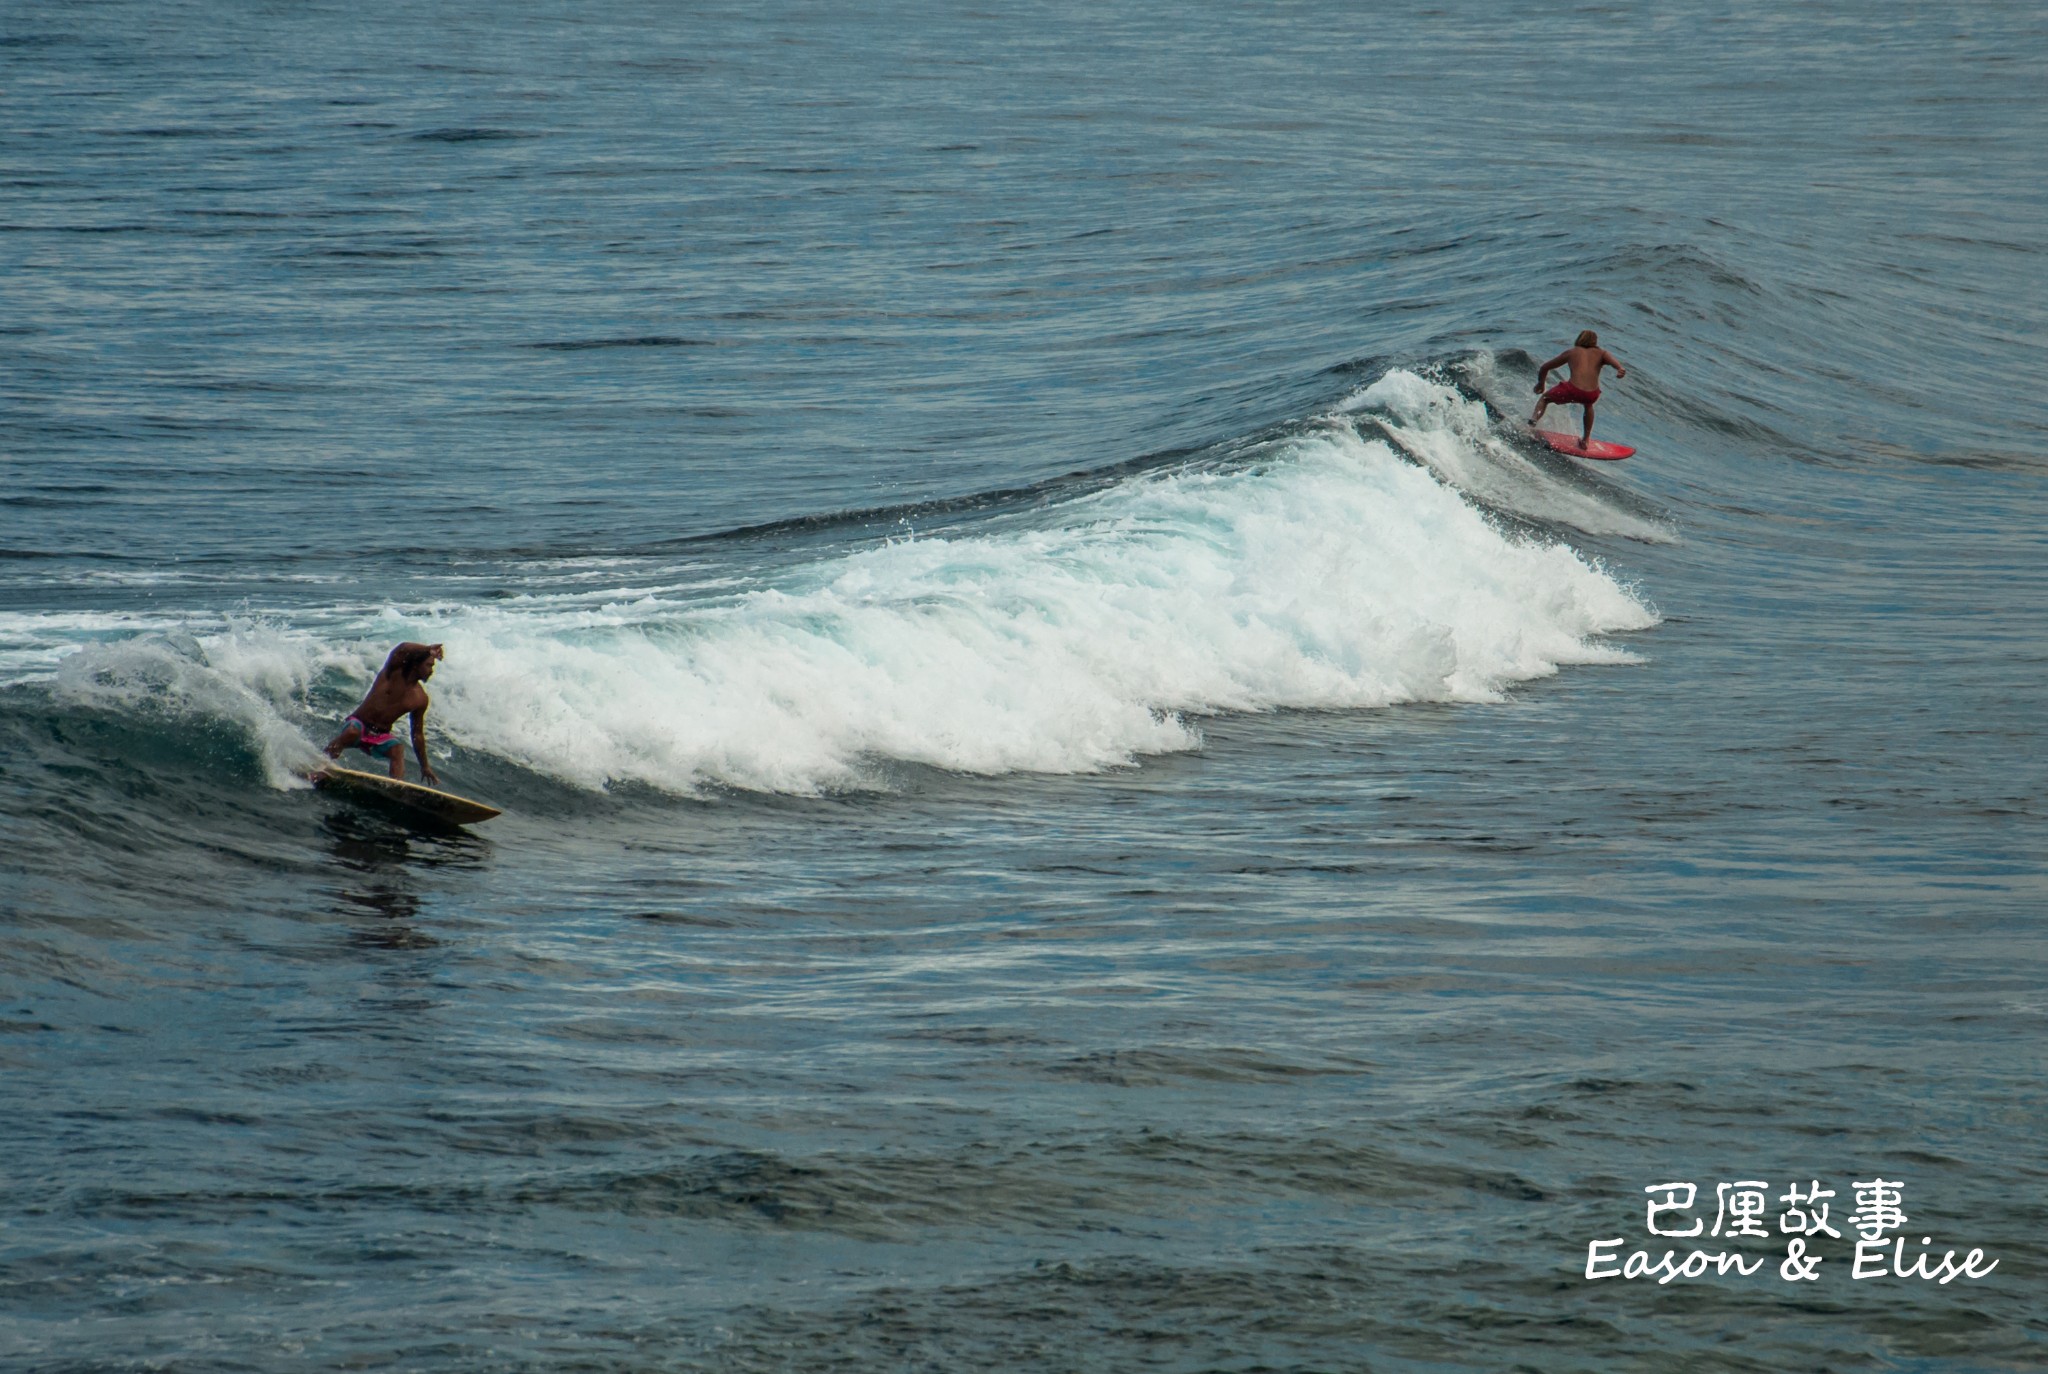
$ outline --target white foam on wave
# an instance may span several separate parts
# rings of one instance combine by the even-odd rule
[[[304,786],[301,773],[319,757],[302,726],[313,678],[330,669],[360,673],[360,653],[311,628],[242,617],[213,617],[167,625],[165,617],[107,617],[95,625],[92,617],[66,617],[67,635],[101,635],[57,660],[44,680],[55,700],[144,718],[157,717],[182,728],[194,720],[232,727],[255,744],[272,786]]]
[[[1337,420],[1273,446],[1256,466],[1229,472],[1180,471],[1132,479],[1060,508],[1054,525],[888,543],[806,566],[776,587],[713,600],[650,594],[598,604],[504,602],[355,618],[348,643],[320,637],[301,621],[225,623],[183,645],[161,638],[90,650],[65,664],[60,689],[74,698],[143,693],[246,722],[282,779],[332,724],[308,697],[323,675],[360,685],[398,638],[444,641],[449,660],[434,682],[433,733],[585,788],[629,780],[683,793],[719,786],[800,794],[875,784],[877,762],[897,761],[981,774],[1090,771],[1200,744],[1194,718],[1209,712],[1496,700],[1508,687],[1572,664],[1625,662],[1630,656],[1602,636],[1655,624],[1655,614],[1608,572],[1566,547],[1507,535],[1429,473]]]
[[[1540,466],[1497,431],[1483,403],[1468,398],[1455,388],[1404,369],[1393,369],[1342,402],[1338,411],[1346,414],[1371,413],[1385,425],[1390,438],[1420,462],[1463,491],[1502,510],[1600,535],[1616,535],[1656,543],[1672,543],[1672,532],[1664,526],[1602,498],[1598,492],[1572,485]],[[1472,364],[1491,378],[1491,358],[1479,358]]]

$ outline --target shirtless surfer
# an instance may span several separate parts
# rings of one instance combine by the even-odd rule
[[[1575,345],[1541,366],[1534,389],[1541,397],[1531,418],[1531,426],[1537,425],[1550,404],[1575,404],[1583,407],[1583,433],[1579,446],[1582,450],[1590,443],[1594,422],[1594,407],[1600,396],[1600,375],[1603,367],[1614,367],[1618,379],[1627,376],[1626,368],[1615,357],[1599,346],[1595,331],[1588,329],[1578,335]],[[1545,391],[1548,373],[1561,367],[1568,368],[1568,379]]]
[[[405,745],[391,730],[400,716],[410,714],[413,749],[419,760],[421,776],[429,786],[439,783],[427,755],[424,727],[429,698],[422,684],[433,675],[435,664],[444,657],[443,645],[406,642],[393,648],[362,702],[347,718],[342,730],[324,749],[328,757],[337,759],[343,750],[352,746],[378,759],[389,759],[391,778],[405,780]]]

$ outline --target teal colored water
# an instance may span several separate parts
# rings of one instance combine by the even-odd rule
[[[2025,6],[1526,10],[1474,1],[1397,15],[1341,6],[1097,8],[139,5],[117,1],[12,14],[0,36],[0,1119],[0,1363],[19,1369],[1551,1369],[2022,1368],[2041,1363],[2044,958],[2048,514],[2041,15]],[[1646,1186],[1754,1180],[1839,1190],[1820,1278],[1741,1276],[1588,1282],[1587,1242],[1646,1244]],[[507,813],[452,835],[334,802],[298,780],[393,642],[445,642],[428,725],[442,781]],[[1588,326],[1630,367],[1600,402],[1597,433],[1641,450],[1621,465],[1556,457],[1523,433],[1535,367]],[[1854,1180],[1903,1179],[1906,1237],[1997,1256],[1986,1280],[1852,1280]]]

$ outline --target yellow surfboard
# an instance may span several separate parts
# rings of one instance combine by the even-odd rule
[[[491,819],[502,814],[499,808],[443,791],[383,775],[327,764],[307,774],[315,786],[353,799],[379,801],[452,824],[469,824]]]

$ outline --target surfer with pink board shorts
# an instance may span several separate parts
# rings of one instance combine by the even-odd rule
[[[419,760],[421,776],[429,786],[439,783],[427,755],[424,727],[429,698],[422,684],[432,677],[436,663],[444,657],[443,645],[406,642],[393,648],[361,704],[346,718],[342,731],[324,748],[328,758],[338,758],[344,749],[354,747],[380,760],[389,758],[391,778],[405,780],[405,745],[391,729],[401,716],[410,714],[413,750]]]
[[[1596,332],[1589,329],[1580,332],[1574,345],[1541,366],[1534,389],[1541,397],[1531,418],[1533,428],[1551,404],[1574,404],[1583,407],[1583,433],[1577,448],[1585,449],[1590,446],[1594,420],[1594,407],[1600,396],[1600,378],[1603,367],[1613,367],[1618,378],[1626,377],[1628,371],[1614,356],[1599,346]],[[1545,391],[1547,376],[1560,367],[1567,369],[1567,379]]]

